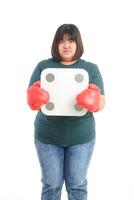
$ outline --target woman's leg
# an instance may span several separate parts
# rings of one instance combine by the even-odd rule
[[[61,192],[64,179],[63,174],[64,156],[64,148],[61,147],[56,145],[46,144],[42,143],[36,139],[35,140],[35,144],[41,168],[42,175],[42,179],[41,179],[43,184],[41,198],[41,200],[60,200],[61,198]]]
[[[68,199],[71,200],[87,200],[87,180],[86,175],[87,177],[87,172],[94,148],[95,140],[94,138],[93,140],[85,144],[75,145],[70,146],[66,148],[65,153],[65,183],[68,195]]]

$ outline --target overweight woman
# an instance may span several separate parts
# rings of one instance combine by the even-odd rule
[[[31,76],[27,92],[27,102],[31,109],[38,111],[34,123],[35,130],[34,131],[34,137],[35,145],[40,164],[42,176],[41,180],[42,182],[41,200],[61,200],[61,195],[63,183],[65,182],[66,189],[68,197],[68,200],[88,200],[87,181],[87,174],[95,143],[95,125],[94,112],[98,112],[102,110],[105,103],[103,79],[97,65],[91,62],[81,59],[84,50],[81,35],[79,29],[73,24],[62,24],[57,30],[53,39],[51,51],[52,57],[41,61],[38,63]],[[86,70],[89,75],[89,86],[75,96],[77,104],[87,110],[86,114],[82,116],[46,116],[41,110],[42,105],[49,103],[51,97],[46,89],[41,88],[40,80],[42,71],[47,68],[72,68],[70,69],[79,68]]]

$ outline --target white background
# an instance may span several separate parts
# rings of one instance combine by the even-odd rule
[[[39,200],[41,187],[40,176],[40,169],[33,141],[33,123],[36,112],[30,110],[26,103],[26,90],[32,71],[38,62],[51,56],[50,52],[52,40],[56,30],[62,23],[73,23],[77,25],[81,32],[85,49],[83,59],[96,63],[99,67],[105,83],[106,105],[104,111],[96,114],[97,134],[97,139],[94,153],[88,173],[88,178],[89,200],[134,200],[134,189],[134,127],[133,129],[134,98],[133,91],[134,81],[133,69],[134,65],[134,20],[132,0],[101,0],[89,0],[85,1],[71,0],[66,1],[60,0],[51,0],[47,1],[43,0],[11,0],[3,0],[0,4],[0,72],[0,106],[1,104],[0,114],[0,200]],[[66,192],[64,186],[62,194],[62,200],[67,200]]]

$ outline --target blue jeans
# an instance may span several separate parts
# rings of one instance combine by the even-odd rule
[[[59,200],[61,199],[61,195],[62,187],[65,180],[65,183],[66,189],[68,196],[68,200],[87,200],[87,172],[93,151],[95,142],[95,139],[94,139],[87,143],[62,147],[62,146],[55,145],[51,144],[45,144],[36,139],[35,140],[35,144],[41,168],[42,175],[42,179],[41,180],[43,184],[41,198],[41,200]]]

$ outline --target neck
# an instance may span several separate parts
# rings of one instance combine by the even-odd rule
[[[67,65],[74,64],[77,60],[73,61],[61,61],[61,63]]]

